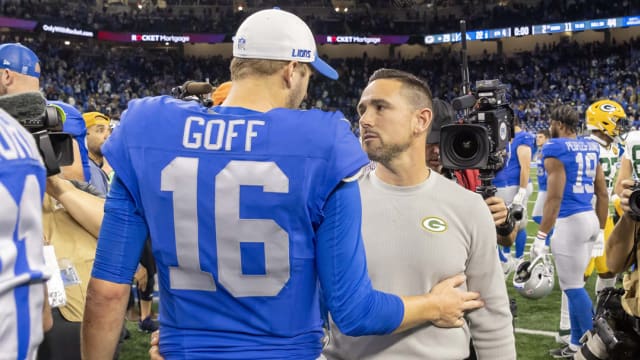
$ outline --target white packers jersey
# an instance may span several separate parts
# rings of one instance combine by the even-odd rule
[[[600,156],[599,161],[603,170],[606,186],[610,196],[613,192],[613,188],[615,184],[615,178],[617,173],[620,166],[620,152],[617,144],[611,144],[608,148],[600,145]]]
[[[634,179],[638,179],[640,172],[640,131],[630,131],[627,136],[625,142],[625,151],[623,156],[627,159],[631,161],[632,165],[633,175]]]

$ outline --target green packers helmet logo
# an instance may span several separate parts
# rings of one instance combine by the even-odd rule
[[[436,233],[440,233],[446,231],[448,227],[447,223],[442,219],[438,217],[427,217],[422,220],[422,227],[426,230],[430,232]]]

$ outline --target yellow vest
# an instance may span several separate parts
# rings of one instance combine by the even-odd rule
[[[43,227],[45,239],[53,246],[58,261],[63,258],[69,259],[74,266],[81,281],[80,285],[72,285],[65,288],[67,300],[66,305],[59,308],[62,315],[66,320],[74,322],[82,322],[87,288],[96,253],[97,239],[72,218],[58,202],[45,194],[43,205]]]

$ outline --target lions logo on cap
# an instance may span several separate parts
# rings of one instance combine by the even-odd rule
[[[430,216],[423,219],[421,223],[422,227],[426,230],[430,232],[437,233],[441,233],[446,231],[448,227],[447,223],[443,219],[434,216]]]
[[[246,39],[242,37],[241,36],[238,40],[237,46],[239,50],[246,50]]]

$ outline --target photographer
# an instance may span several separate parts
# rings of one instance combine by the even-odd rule
[[[34,53],[20,44],[2,44],[0,48],[0,104],[0,176],[0,233],[0,300],[0,323],[1,331],[0,342],[1,356],[11,359],[20,359],[33,358],[43,337],[43,332],[51,328],[51,314],[48,304],[44,282],[49,276],[45,265],[43,253],[42,216],[42,197],[44,192],[46,172],[35,141],[18,120],[16,114],[30,109],[6,107],[6,95],[26,91],[33,86],[38,87],[40,72],[39,62]]]
[[[623,285],[624,289],[607,288],[599,293],[593,329],[584,335],[581,340],[584,345],[574,358],[579,360],[594,359],[638,359],[640,355],[640,295],[638,291],[640,285],[638,265],[640,260],[640,250],[638,246],[640,235],[639,227],[640,215],[637,204],[639,192],[636,182],[628,177],[618,181],[617,185],[620,190],[620,204],[624,214],[616,224],[606,243],[606,264],[611,271],[617,273],[625,271],[634,265],[632,270],[624,276]]]
[[[480,185],[479,171],[476,169],[452,170],[443,168],[440,156],[440,133],[442,126],[455,123],[455,113],[451,105],[447,102],[437,98],[433,100],[433,118],[431,128],[426,141],[426,151],[427,165],[433,170],[456,182],[467,189],[473,191]],[[484,200],[491,212],[496,226],[503,225],[507,218],[508,210],[504,200],[496,196],[492,196]],[[497,243],[502,246],[512,246],[517,232],[517,226],[513,230],[509,235],[504,236],[497,233]]]
[[[638,291],[639,269],[637,265],[640,258],[640,249],[638,246],[638,239],[640,239],[639,214],[630,208],[630,198],[633,193],[637,196],[638,192],[635,181],[631,179],[623,179],[620,184],[623,191],[620,193],[621,207],[624,212],[622,216],[614,228],[606,244],[607,261],[607,265],[610,271],[617,273],[625,271],[635,264],[635,268],[629,274],[625,275],[624,286],[627,293],[623,302],[628,313],[636,317],[640,316],[640,294]]]

